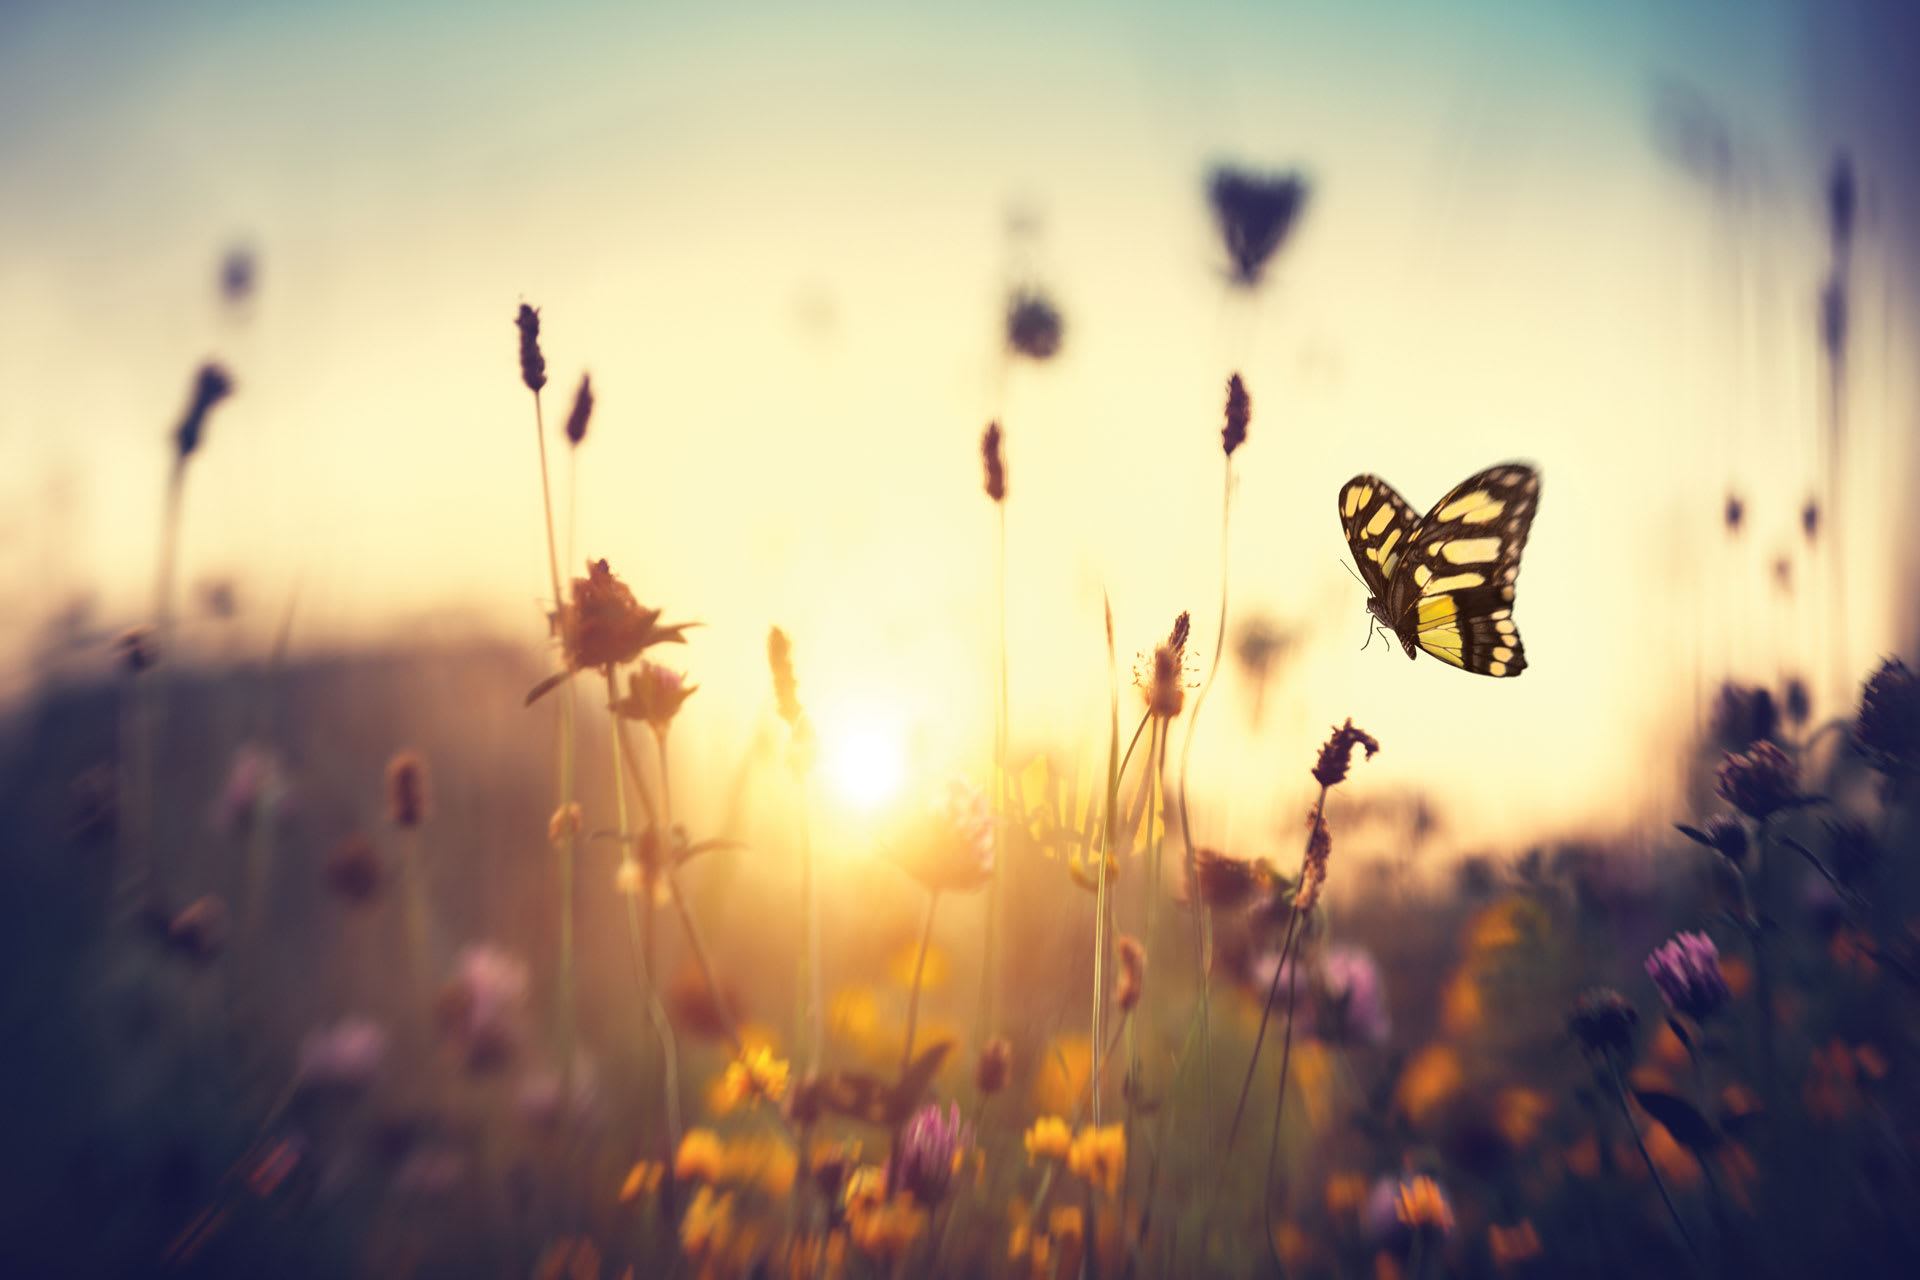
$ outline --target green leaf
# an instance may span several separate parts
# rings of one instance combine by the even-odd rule
[[[1673,1094],[1650,1090],[1634,1090],[1634,1096],[1644,1110],[1670,1132],[1674,1139],[1698,1155],[1712,1151],[1724,1142],[1724,1137],[1692,1104]]]

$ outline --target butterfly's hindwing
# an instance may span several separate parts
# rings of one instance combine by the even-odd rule
[[[1386,570],[1384,613],[1411,655],[1413,646],[1464,670],[1496,677],[1517,676],[1527,665],[1512,614],[1519,563],[1537,506],[1539,482],[1536,470],[1523,464],[1511,463],[1487,469],[1457,486],[1410,528],[1405,547]],[[1343,517],[1357,560],[1367,548],[1355,538],[1354,520],[1345,516],[1348,489],[1379,485],[1371,476],[1356,477],[1342,492]]]

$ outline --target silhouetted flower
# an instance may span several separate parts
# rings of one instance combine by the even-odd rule
[[[181,464],[196,451],[201,442],[207,416],[211,410],[233,392],[233,382],[223,367],[213,362],[206,362],[198,371],[190,404],[175,432],[176,457]]]
[[[419,827],[431,816],[432,806],[430,774],[425,759],[418,752],[406,751],[395,754],[389,762],[386,775],[387,808],[389,819],[395,826],[405,829]]]
[[[1259,285],[1269,262],[1285,242],[1304,207],[1309,190],[1306,180],[1298,173],[1263,175],[1224,165],[1214,170],[1209,181],[1209,200],[1229,259],[1232,282],[1250,288]]]
[[[498,1068],[511,1058],[521,1042],[529,982],[526,964],[488,943],[466,946],[456,958],[455,974],[438,996],[436,1011],[442,1033],[463,1051],[469,1069],[479,1072]]]
[[[280,789],[280,769],[278,757],[271,749],[258,744],[248,743],[237,749],[230,765],[227,782],[214,812],[214,823],[217,829],[230,834],[239,831],[252,820],[258,807],[264,805],[271,806],[278,800]],[[270,810],[265,816],[270,821],[274,815]]]
[[[1331,787],[1345,780],[1349,770],[1351,753],[1356,747],[1363,747],[1369,761],[1380,751],[1380,743],[1368,733],[1355,727],[1349,717],[1343,726],[1336,726],[1327,742],[1323,746],[1311,771],[1313,777],[1324,787]]]
[[[1245,905],[1270,877],[1259,864],[1207,848],[1199,848],[1194,851],[1194,895],[1200,904],[1217,911],[1229,911]]]
[[[1009,301],[1006,316],[1006,336],[1009,349],[1036,361],[1046,361],[1056,355],[1062,343],[1063,323],[1061,313],[1045,294],[1034,288],[1025,288],[1015,293]]]
[[[985,472],[985,491],[994,503],[1003,502],[1006,496],[1006,480],[1004,462],[1002,454],[1002,432],[998,422],[989,423],[982,439],[982,450]]]
[[[366,903],[377,895],[385,878],[378,854],[370,840],[363,834],[355,833],[341,839],[332,849],[325,864],[325,873],[328,884],[345,899],[357,905]]]
[[[561,638],[564,658],[570,671],[591,670],[631,662],[647,648],[660,643],[684,643],[684,630],[699,624],[685,623],[662,626],[657,622],[662,611],[641,606],[628,586],[612,573],[606,559],[588,562],[588,577],[573,579],[571,598],[557,614],[557,627]]]
[[[951,1103],[944,1116],[937,1104],[929,1104],[916,1111],[900,1132],[899,1164],[894,1176],[894,1185],[910,1193],[918,1204],[929,1208],[943,1200],[951,1186],[957,1165],[971,1142],[971,1131],[962,1121],[957,1103]]]
[[[1370,953],[1357,947],[1331,945],[1320,962],[1312,1034],[1331,1043],[1380,1045],[1387,1041],[1392,1028],[1380,968]]]
[[[976,1087],[983,1096],[991,1097],[1001,1091],[1007,1083],[1010,1075],[1012,1055],[1011,1045],[1005,1038],[994,1037],[983,1046],[976,1065],[975,1080]]]
[[[545,361],[539,345],[540,322],[537,309],[523,303],[518,310],[515,321],[519,332],[519,357],[523,381],[530,391],[538,393],[546,383]]]
[[[1713,740],[1724,750],[1739,751],[1773,735],[1777,728],[1778,714],[1769,690],[1727,682],[1721,686],[1711,719]]]
[[[1853,732],[1855,742],[1875,769],[1888,776],[1898,776],[1920,768],[1920,675],[1910,670],[1900,658],[1888,657],[1865,684]]]
[[[383,1063],[387,1046],[387,1035],[378,1023],[366,1018],[350,1017],[336,1024],[309,1032],[300,1045],[297,1073],[300,1085],[305,1088],[355,1092],[369,1085]]]
[[[1179,614],[1167,640],[1155,648],[1145,671],[1136,669],[1135,682],[1146,692],[1149,712],[1158,719],[1167,720],[1178,716],[1183,708],[1186,689],[1197,683],[1197,670],[1191,670],[1186,644],[1190,634],[1190,615],[1184,611]]]
[[[565,433],[571,446],[577,446],[582,443],[587,432],[595,402],[589,375],[583,374],[576,392],[576,396],[565,425]]]
[[[963,778],[954,777],[936,794],[914,838],[897,857],[898,864],[930,891],[968,892],[983,887],[992,877],[994,861],[994,819],[986,794]]]
[[[628,696],[614,704],[613,709],[618,715],[646,723],[657,733],[666,732],[679,709],[699,687],[687,684],[685,676],[662,665],[642,660],[639,671],[628,674]]]
[[[1638,1017],[1636,1010],[1619,992],[1608,988],[1595,988],[1584,993],[1575,1001],[1568,1018],[1569,1031],[1592,1054],[1603,1057],[1609,1054],[1628,1055],[1631,1050]]]
[[[1225,413],[1226,423],[1222,433],[1224,451],[1228,457],[1245,442],[1250,421],[1250,399],[1240,374],[1236,373],[1230,377]]]
[[[1715,1013],[1732,997],[1721,969],[1716,945],[1705,934],[1682,932],[1656,950],[1645,960],[1645,968],[1671,1009],[1698,1022]]]
[[[122,670],[129,674],[140,674],[156,665],[159,657],[159,645],[154,631],[151,627],[139,626],[124,631],[116,640],[114,648]]]
[[[1780,810],[1791,807],[1801,800],[1798,790],[1798,768],[1794,761],[1771,742],[1761,741],[1745,754],[1728,753],[1718,772],[1717,793],[1742,812],[1757,820],[1764,820]]]

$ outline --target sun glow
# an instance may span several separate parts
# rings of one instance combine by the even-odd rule
[[[906,771],[905,750],[898,728],[874,719],[864,719],[845,724],[830,735],[826,744],[826,766],[834,791],[857,809],[871,811],[899,793]]]

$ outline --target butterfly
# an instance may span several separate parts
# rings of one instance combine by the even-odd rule
[[[1528,666],[1512,615],[1519,561],[1537,508],[1540,476],[1532,466],[1512,461],[1486,469],[1453,488],[1423,518],[1383,480],[1372,474],[1357,475],[1340,489],[1339,510],[1345,535],[1369,593],[1368,610],[1398,637],[1410,660],[1419,648],[1463,670],[1496,677],[1515,677]]]

